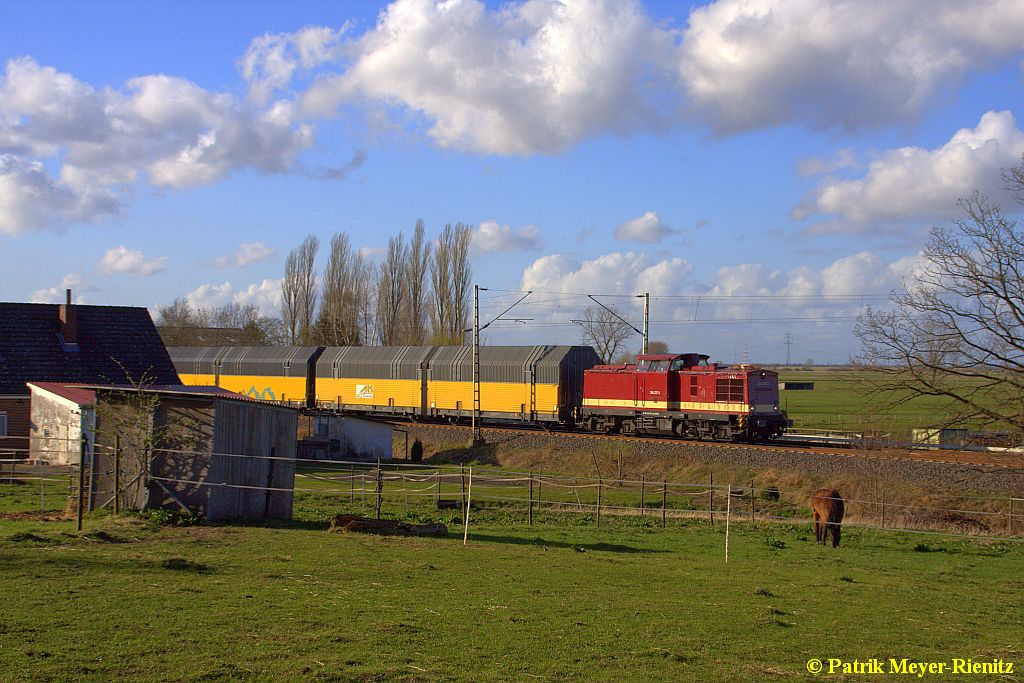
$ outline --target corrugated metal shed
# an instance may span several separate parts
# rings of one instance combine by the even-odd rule
[[[113,495],[113,446],[116,433],[124,453],[121,464],[126,490],[125,500],[128,509],[185,508],[212,521],[240,519],[290,518],[294,483],[298,412],[291,408],[249,400],[222,390],[189,391],[150,389],[132,393],[97,387],[98,402],[106,407],[108,425],[97,432],[97,446],[92,466],[94,494],[89,502],[96,508],[106,504]],[[128,416],[120,423],[117,416]]]
[[[389,347],[326,347],[316,363],[316,377],[333,378],[406,379],[416,380],[421,378],[421,369],[425,363],[429,361],[438,347],[428,346],[393,346]]]

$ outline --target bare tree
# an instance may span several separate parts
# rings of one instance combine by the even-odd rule
[[[448,231],[446,226],[446,231],[439,237],[435,246],[431,263],[432,303],[430,312],[433,332],[433,341],[438,344],[455,343],[448,336],[451,325],[450,319],[451,315],[450,299],[451,275],[450,250],[447,243]]]
[[[294,345],[296,341],[299,318],[299,312],[300,306],[299,302],[301,283],[298,261],[298,250],[294,249],[286,257],[284,277],[282,281],[282,318],[289,337],[289,344]]]
[[[383,345],[394,345],[400,343],[406,321],[403,314],[406,309],[406,301],[407,289],[405,280],[409,250],[405,244],[403,234],[389,239],[386,258],[380,265],[378,271],[376,318],[376,332],[378,341]]]
[[[425,240],[425,227],[422,220],[417,220],[413,238],[410,244],[406,261],[407,303],[407,323],[404,336],[406,344],[419,345],[426,341],[428,296],[430,283],[428,278],[431,261],[432,245]]]
[[[331,249],[328,262],[324,272],[320,311],[317,323],[316,343],[335,346],[359,345],[361,341],[361,328],[359,319],[361,290],[359,279],[361,275],[361,257],[352,250],[348,236],[344,233],[336,233],[331,240]]]
[[[183,298],[178,298],[170,306],[158,307],[157,328],[166,346],[238,345],[255,346],[287,342],[282,323],[279,319],[264,317],[255,304],[240,304],[236,302],[208,308],[194,308]]]
[[[941,397],[951,405],[945,424],[995,425],[1024,435],[1024,232],[985,196],[977,192],[959,203],[967,215],[949,227],[934,227],[923,251],[922,264],[913,278],[904,281],[902,289],[892,294],[893,310],[868,311],[859,318],[855,331],[862,343],[862,356],[856,360],[871,371],[864,373],[873,400],[882,408],[890,408],[923,397]],[[1024,163],[1003,173],[1009,188],[1024,205]]]
[[[605,363],[609,362],[616,357],[622,347],[633,332],[632,328],[616,316],[618,312],[613,312],[601,307],[591,306],[584,309],[583,318],[578,322],[582,327],[581,337],[583,342],[592,346]]]
[[[359,253],[356,258],[358,305],[357,317],[362,333],[362,339],[366,344],[370,344],[374,338],[376,300],[374,290],[374,278],[376,270],[374,260]]]
[[[437,241],[434,250],[434,256],[431,262],[431,280],[433,287],[432,323],[435,344],[462,344],[464,340],[464,331],[469,323],[470,299],[470,290],[472,271],[469,261],[469,250],[472,234],[472,227],[460,223],[453,226],[448,224]]]
[[[319,250],[319,239],[314,235],[308,235],[295,251],[298,277],[298,322],[299,338],[303,344],[309,345],[313,344],[313,326],[318,296],[316,281],[315,261]]]
[[[652,354],[666,354],[670,352],[668,344],[666,342],[658,341],[649,341],[647,348],[647,353]]]

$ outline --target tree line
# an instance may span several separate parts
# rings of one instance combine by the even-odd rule
[[[255,305],[229,304],[208,309],[191,307],[183,297],[175,300],[171,305],[158,308],[157,326],[167,345],[266,345],[281,344],[319,346],[464,344],[470,315],[470,294],[472,271],[468,258],[473,226],[460,223],[447,225],[435,241],[427,241],[424,222],[418,219],[410,240],[401,232],[390,238],[383,256],[378,261],[354,248],[346,232],[335,233],[330,240],[322,268],[318,268],[321,240],[311,233],[286,257],[281,289],[282,299],[280,318],[262,316]]]

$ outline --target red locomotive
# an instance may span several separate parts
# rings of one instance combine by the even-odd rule
[[[726,440],[765,440],[780,436],[790,423],[779,407],[778,377],[776,372],[749,366],[730,367],[709,363],[709,356],[695,353],[679,354],[645,354],[637,356],[637,364],[595,366],[585,372],[583,398],[578,417],[578,426],[593,431],[629,434],[673,434],[684,438]]]

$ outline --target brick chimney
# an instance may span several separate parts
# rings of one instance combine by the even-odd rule
[[[77,309],[72,304],[72,289],[66,289],[66,303],[59,306],[60,331],[65,345],[78,343]]]

